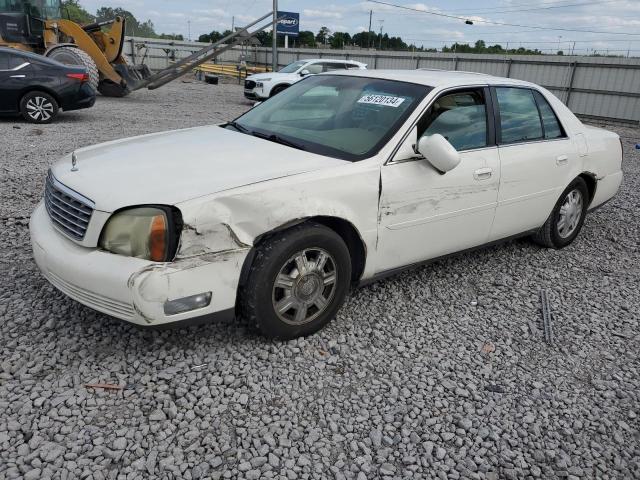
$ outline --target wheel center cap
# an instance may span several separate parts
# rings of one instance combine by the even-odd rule
[[[318,276],[314,274],[307,274],[301,278],[298,282],[296,286],[295,293],[297,297],[301,300],[306,302],[311,300],[319,293],[321,284],[320,280]]]

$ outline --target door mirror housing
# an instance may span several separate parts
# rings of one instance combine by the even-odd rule
[[[306,69],[305,69],[300,72],[300,76],[303,77],[309,75],[310,75],[310,71]]]
[[[442,135],[438,134],[427,136],[423,136],[418,143],[418,150],[434,168],[443,174],[457,167],[461,160],[459,153]]]

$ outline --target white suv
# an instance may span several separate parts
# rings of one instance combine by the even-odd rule
[[[359,62],[353,61],[321,59],[309,59],[297,61],[288,65],[277,72],[271,72],[249,76],[245,81],[244,96],[253,100],[263,100],[275,95],[308,75],[318,74],[324,72],[346,70],[362,70],[366,69],[367,65]]]

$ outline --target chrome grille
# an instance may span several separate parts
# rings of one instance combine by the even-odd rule
[[[91,218],[94,208],[93,202],[67,187],[62,184],[54,178],[50,171],[47,177],[45,189],[45,205],[48,213],[55,226],[64,233],[75,240],[83,240]]]

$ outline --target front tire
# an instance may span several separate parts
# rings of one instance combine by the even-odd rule
[[[556,204],[550,216],[542,227],[534,236],[534,241],[539,244],[548,248],[562,249],[572,243],[581,231],[585,219],[589,201],[589,192],[586,183],[582,178],[577,177],[565,190]]]
[[[340,236],[328,227],[315,223],[307,222],[276,235],[257,247],[255,258],[246,284],[241,291],[240,299],[241,311],[248,320],[259,328],[263,335],[271,338],[290,339],[313,334],[332,320],[343,303],[351,283],[351,260],[348,248]]]
[[[272,89],[270,93],[270,97],[272,97],[285,90],[290,85],[278,85]]]
[[[39,124],[47,124],[52,122],[58,116],[59,108],[57,101],[52,96],[47,93],[39,91],[32,91],[23,96],[20,103],[20,110],[24,119],[29,122]]]

